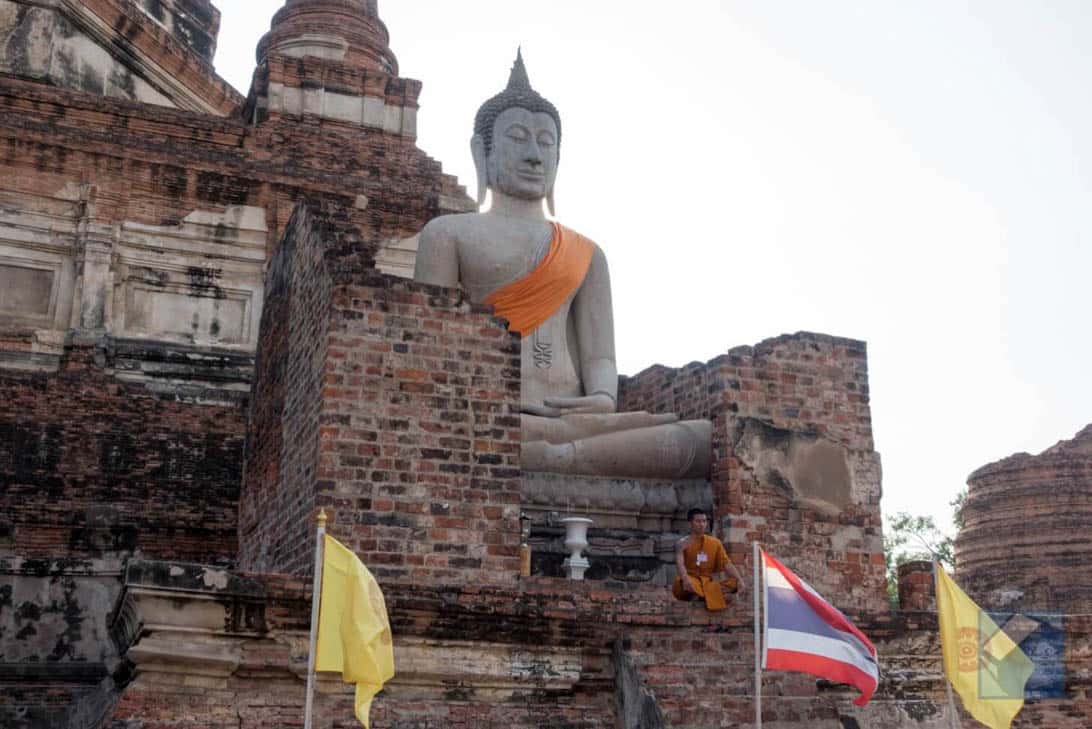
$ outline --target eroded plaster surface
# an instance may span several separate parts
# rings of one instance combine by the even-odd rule
[[[105,46],[82,30],[59,10],[0,0],[0,38],[3,45],[0,54],[0,70],[24,77],[46,81],[55,85],[110,97],[166,106],[176,106],[170,99],[133,69],[131,63],[118,58],[116,50]]]
[[[176,225],[151,225],[127,221],[117,224],[99,223],[91,186],[68,183],[51,195],[0,190],[0,330],[30,342],[24,356],[9,355],[0,360],[0,367],[42,369],[56,365],[32,355],[58,356],[69,329],[101,332],[117,338],[222,348],[248,353],[255,347],[264,294],[264,263],[268,229],[264,207],[227,206],[218,210],[195,209]]]

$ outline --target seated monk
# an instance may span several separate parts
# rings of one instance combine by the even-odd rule
[[[701,509],[695,508],[689,511],[687,517],[690,524],[691,533],[676,544],[676,566],[678,574],[673,584],[672,591],[675,597],[680,600],[703,599],[709,612],[724,610],[730,603],[730,598],[726,600],[724,593],[736,594],[745,591],[741,574],[730,560],[722,543],[719,539],[707,534],[708,518]],[[735,575],[726,579],[728,571]]]
[[[707,421],[680,421],[674,414],[616,413],[618,378],[616,367],[610,281],[606,258],[597,244],[545,217],[543,200],[554,214],[553,191],[557,168],[561,127],[557,109],[531,88],[521,57],[517,56],[506,90],[484,103],[477,113],[471,147],[478,175],[479,205],[489,189],[493,200],[487,212],[441,216],[431,221],[421,232],[415,271],[416,280],[451,287],[462,286],[472,301],[491,305],[521,337],[521,465],[526,470],[619,477],[676,478],[708,476],[711,457],[711,424]]]

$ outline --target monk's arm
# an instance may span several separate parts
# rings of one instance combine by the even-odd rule
[[[738,588],[740,593],[744,592],[746,589],[742,574],[736,566],[730,560],[727,565],[727,571],[733,574],[738,583]]]
[[[734,576],[737,581],[739,592],[746,591],[742,574],[728,556],[722,544],[720,548],[720,553],[718,556],[718,560],[723,566],[721,573],[728,575]]]
[[[580,354],[580,368],[585,394],[589,396],[599,394],[608,395],[614,406],[610,411],[616,410],[617,400],[618,376],[616,365],[612,300],[609,270],[605,256],[600,248],[596,246],[587,274],[573,302],[574,321]]]
[[[440,219],[435,219],[425,226],[420,235],[414,274],[414,279],[421,282],[449,287],[457,287],[459,283],[459,268],[455,237],[446,229]]]
[[[678,575],[684,587],[687,591],[694,592],[689,576],[686,570],[684,554],[684,549],[686,545],[686,537],[677,541],[676,546],[676,553],[675,562]]]

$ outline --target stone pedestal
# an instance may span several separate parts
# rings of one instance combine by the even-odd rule
[[[561,517],[573,515],[590,517],[595,524],[589,531],[589,547],[584,551],[591,564],[586,577],[592,580],[621,580],[633,585],[666,586],[673,575],[675,541],[687,531],[686,512],[694,506],[712,512],[713,502],[710,482],[701,479],[685,480],[623,479],[530,472],[523,472],[520,483],[522,511],[531,519],[531,546],[533,550],[533,574],[558,577],[567,576],[563,563],[566,553]]]

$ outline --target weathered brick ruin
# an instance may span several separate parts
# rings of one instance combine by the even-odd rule
[[[398,672],[372,708],[373,727],[439,727],[733,727],[751,724],[753,665],[750,599],[717,616],[667,595],[673,545],[689,505],[706,504],[749,581],[751,541],[760,540],[858,622],[880,648],[885,678],[873,703],[859,710],[846,689],[789,673],[764,675],[765,719],[773,727],[948,727],[930,588],[920,568],[903,570],[903,610],[891,611],[886,599],[880,514],[881,476],[871,428],[866,352],[862,342],[809,333],[782,336],[678,369],[656,366],[620,381],[620,406],[713,421],[714,466],[708,480],[670,482],[559,477],[519,471],[519,342],[490,311],[469,305],[461,292],[409,282],[417,231],[432,217],[474,207],[458,184],[414,144],[420,83],[401,78],[374,0],[288,0],[261,42],[252,87],[243,99],[211,69],[220,15],[207,0],[0,1],[0,463],[0,725],[16,727],[302,727],[314,515],[320,507],[331,515],[330,530],[369,563],[388,596]],[[1070,670],[1064,698],[1029,702],[1015,726],[1088,727],[1090,617],[1087,570],[1059,583],[1069,555],[1084,555],[1087,538],[1051,532],[1048,592],[991,562],[1010,545],[998,523],[1078,524],[1090,490],[1086,432],[1022,468],[1044,474],[1065,504],[1021,494],[1021,477],[991,479],[993,465],[973,476],[959,561],[980,594],[1014,585],[1069,611],[1065,660]],[[559,512],[593,516],[588,581],[561,579]],[[319,679],[316,727],[353,727],[350,690],[332,675]],[[534,576],[517,576],[521,512],[530,519]],[[1030,544],[1012,546],[1029,565],[1037,555]]]
[[[962,581],[987,603],[999,607],[1085,613],[1092,609],[1092,541],[1087,530],[1092,521],[1092,425],[1088,425],[1069,441],[1063,441],[1037,455],[1019,453],[982,467],[971,474],[962,513],[964,524],[956,543],[957,568]]]
[[[805,333],[769,339],[753,347],[738,347],[704,365],[696,363],[677,369],[655,366],[631,378],[621,378],[620,409],[679,413],[681,417],[702,417],[714,420],[713,495],[729,548],[737,563],[749,558],[750,543],[756,539],[806,570],[816,589],[843,596],[844,603],[862,611],[877,612],[884,610],[884,565],[880,518],[880,464],[872,438],[865,344],[858,341]]]
[[[485,311],[472,312],[455,291],[431,288],[376,272],[369,261],[343,255],[356,245],[328,245],[340,237],[300,207],[270,268],[270,295],[260,344],[252,435],[240,508],[240,569],[307,574],[313,566],[313,514],[324,507],[330,516],[329,531],[357,552],[383,579],[415,583],[512,583],[519,568],[515,559],[519,533],[518,417],[512,410],[519,398],[518,340]]]

